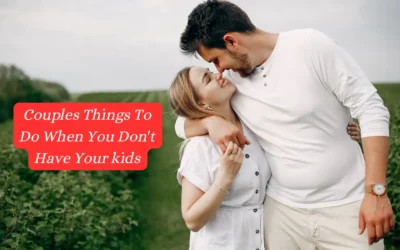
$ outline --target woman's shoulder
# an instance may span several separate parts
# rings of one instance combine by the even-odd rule
[[[197,155],[202,156],[202,154],[210,154],[219,153],[215,150],[217,150],[217,146],[212,142],[211,138],[207,135],[202,135],[204,136],[196,136],[191,138],[184,141],[182,147],[183,152],[187,155],[189,154],[193,154]]]
[[[206,165],[211,168],[217,166],[220,161],[220,159],[222,152],[218,146],[214,143],[208,135],[200,136],[193,137],[187,140],[181,145],[180,152],[180,157],[181,163],[186,164],[189,162],[197,162],[202,165]]]
[[[198,136],[192,137],[186,140],[188,141],[187,143],[188,145],[197,146],[211,146],[213,144],[211,138],[207,135],[201,135],[203,136]]]
[[[206,136],[198,136],[185,140],[181,146],[180,151],[181,156],[179,168],[177,172],[177,178],[179,183],[182,184],[182,176],[185,176],[188,180],[201,189],[205,192],[211,184],[211,177],[213,174],[213,169],[219,164],[218,157],[218,151],[216,151],[215,147],[208,135]]]

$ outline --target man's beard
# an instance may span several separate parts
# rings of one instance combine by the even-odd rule
[[[250,76],[254,71],[255,70],[251,68],[251,65],[249,57],[247,54],[243,54],[233,53],[229,51],[231,57],[238,60],[242,66],[239,68],[231,69],[234,70],[236,72],[243,78]]]

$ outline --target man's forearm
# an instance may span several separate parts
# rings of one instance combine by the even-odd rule
[[[206,125],[206,119],[210,119],[208,118],[202,118],[204,119],[199,119],[195,120],[191,119],[185,119],[184,124],[184,130],[186,138],[208,134],[207,128]]]
[[[366,166],[366,176],[365,183],[366,185],[379,183],[386,184],[386,178],[388,162],[389,148],[389,138],[385,136],[373,136],[369,137],[362,138],[362,143],[364,151]]]

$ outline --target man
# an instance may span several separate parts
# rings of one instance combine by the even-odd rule
[[[245,124],[258,136],[271,166],[272,176],[267,189],[264,214],[266,248],[271,250],[318,249],[384,249],[383,238],[394,225],[393,209],[386,193],[386,174],[389,146],[389,113],[373,85],[350,55],[323,33],[313,29],[299,29],[276,34],[263,31],[254,26],[245,12],[231,2],[214,0],[199,4],[191,13],[185,30],[181,37],[181,48],[185,54],[192,55],[197,53],[205,60],[213,63],[221,74],[237,86],[237,92],[231,103],[235,111]],[[208,133],[224,152],[230,140],[242,146],[249,143],[237,128],[220,118],[211,117],[195,121],[179,117],[175,127],[178,137],[185,138]],[[349,138],[343,129],[353,117],[359,120],[364,151],[364,157],[358,144]]]

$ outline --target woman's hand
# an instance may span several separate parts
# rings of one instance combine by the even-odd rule
[[[241,148],[236,144],[232,142],[229,142],[227,149],[221,158],[221,164],[218,177],[217,178],[217,184],[221,186],[221,188],[225,190],[229,189],[229,188],[239,171],[241,167],[243,159],[243,153]]]
[[[232,142],[230,142],[226,151],[222,156],[220,162],[221,163],[218,175],[214,183],[215,187],[211,188],[204,192],[190,182],[185,178],[182,179],[182,211],[183,217],[187,226],[191,231],[196,232],[200,230],[210,219],[214,217],[218,209],[233,181],[240,169],[241,168],[243,156],[242,149]]]
[[[354,122],[350,122],[347,127],[348,134],[350,135],[353,140],[358,141],[360,140],[360,134],[358,125]]]

